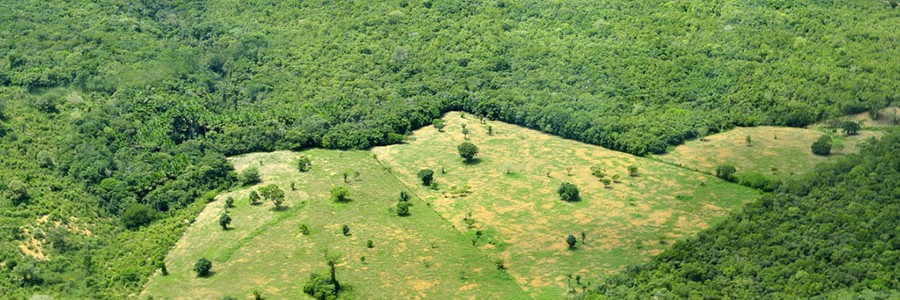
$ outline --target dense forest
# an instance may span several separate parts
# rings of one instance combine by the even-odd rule
[[[216,191],[232,187],[238,180],[224,156],[256,151],[318,147],[349,149],[402,142],[404,135],[450,110],[460,110],[639,155],[659,153],[702,132],[716,132],[737,125],[800,125],[897,103],[900,78],[900,34],[894,28],[900,18],[895,1],[698,1],[658,2],[436,1],[149,1],[98,0],[81,2],[21,0],[0,2],[0,238],[0,289],[12,298],[41,292],[80,298],[121,298],[136,292],[200,208]]]
[[[623,274],[609,278],[595,289],[589,299],[645,299],[649,294],[664,299],[702,298],[721,299],[799,299],[820,296],[824,299],[843,298],[854,295],[869,299],[892,299],[900,296],[900,232],[897,221],[900,216],[900,132],[895,131],[878,142],[867,145],[860,154],[843,157],[836,161],[819,165],[815,171],[800,178],[789,180],[773,194],[745,207],[743,211],[692,238],[678,243],[647,265],[631,267]]]

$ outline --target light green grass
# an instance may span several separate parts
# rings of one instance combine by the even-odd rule
[[[736,167],[738,176],[753,172],[772,178],[780,179],[812,171],[815,165],[832,157],[858,152],[858,146],[870,138],[881,136],[881,131],[861,131],[859,135],[848,136],[822,128],[813,129],[761,126],[747,128],[741,127],[706,137],[703,141],[697,140],[689,141],[666,154],[657,156],[658,159],[705,172],[713,173],[716,165],[728,163]],[[830,156],[820,156],[812,154],[810,146],[823,134],[832,135],[834,147]],[[748,145],[745,139],[749,135],[752,142]]]
[[[396,171],[397,176],[470,239],[478,229],[485,233],[477,246],[490,256],[505,260],[517,283],[533,297],[540,299],[558,299],[567,295],[568,274],[581,275],[584,281],[595,282],[627,265],[645,262],[680,238],[698,232],[758,195],[756,191],[724,182],[713,177],[658,162],[556,137],[498,122],[489,122],[496,134],[489,136],[484,125],[470,115],[463,119],[458,112],[445,115],[447,125],[443,133],[427,127],[415,132],[410,143],[372,149],[379,159]],[[460,129],[465,122],[470,130],[469,139],[480,148],[479,162],[464,165],[455,148],[465,140]],[[556,190],[563,181],[574,182],[580,189],[583,201],[572,203],[560,201]],[[607,189],[589,172],[592,165],[602,165],[609,175],[621,175],[620,182]],[[424,168],[435,169],[438,191],[420,185],[415,172]],[[580,240],[582,230],[587,234],[587,243],[576,250],[567,250],[566,236],[573,234]],[[641,176],[628,177],[626,166],[639,165]],[[475,221],[472,229],[462,220],[470,214]],[[468,187],[470,195],[458,198],[461,187]],[[567,167],[572,168],[570,177]]]
[[[230,158],[238,171],[254,165],[260,169],[264,185],[276,182],[287,194],[286,209],[276,212],[272,203],[251,206],[246,199],[251,187],[220,195],[217,201],[208,205],[166,258],[169,276],[154,275],[148,283],[142,296],[151,296],[155,299],[217,299],[229,295],[242,299],[249,298],[253,290],[258,288],[267,299],[305,299],[301,289],[311,272],[326,273],[323,251],[341,254],[343,262],[337,267],[338,278],[350,289],[343,294],[349,299],[510,299],[528,298],[509,275],[496,269],[487,256],[475,248],[445,220],[413,195],[410,217],[399,217],[389,211],[404,187],[366,151],[346,151],[310,150],[302,153],[311,157],[314,166],[309,173],[300,173],[294,168],[298,153],[282,152],[253,154]],[[347,169],[359,171],[362,175],[349,183],[352,202],[334,203],[327,199],[331,187],[344,184],[340,172]],[[224,209],[224,199],[230,195],[236,198],[236,207],[228,209],[234,220],[230,230],[224,231],[217,225],[218,217]],[[201,256],[213,261],[213,276],[198,279],[190,269]],[[300,234],[300,223],[308,224],[312,232],[307,236]],[[350,225],[352,236],[346,237],[340,233],[342,224]],[[374,240],[375,247],[370,249],[365,246],[368,239]],[[299,190],[291,191],[290,182],[295,182]]]

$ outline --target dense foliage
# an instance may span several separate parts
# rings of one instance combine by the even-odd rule
[[[608,279],[597,287],[590,298],[613,299],[646,299],[649,294],[661,299],[687,298],[698,296],[703,298],[760,299],[795,299],[822,296],[829,298],[847,298],[848,294],[859,294],[867,298],[884,298],[900,296],[900,232],[897,221],[900,217],[900,134],[896,131],[879,142],[869,145],[858,155],[847,155],[831,163],[824,164],[802,178],[787,181],[775,193],[745,207],[743,211],[688,240],[679,242],[645,266],[629,268],[625,274]]]
[[[405,133],[429,123],[445,111],[457,109],[636,154],[657,153],[685,139],[739,125],[772,124],[799,126],[818,120],[886,105],[898,99],[898,39],[896,2],[736,1],[689,1],[659,3],[635,1],[368,1],[127,1],[123,0],[59,1],[18,0],[0,2],[0,196],[0,290],[16,299],[38,292],[81,298],[121,298],[137,291],[202,205],[194,201],[210,191],[228,188],[239,180],[224,156],[256,151],[313,147],[358,148],[401,142]]]

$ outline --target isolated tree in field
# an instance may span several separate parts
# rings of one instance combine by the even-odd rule
[[[562,200],[570,202],[578,201],[580,200],[579,193],[577,186],[573,184],[568,182],[563,182],[557,191]]]
[[[304,223],[303,223],[299,225],[299,229],[302,234],[305,235],[309,235],[310,233],[310,231],[308,225]]]
[[[223,230],[227,230],[228,225],[231,223],[232,219],[228,213],[224,213],[220,216],[219,220],[219,224],[222,228]]]
[[[399,201],[397,204],[397,215],[400,216],[407,216],[410,214],[409,211],[409,203],[406,201]]]
[[[827,135],[822,135],[811,145],[811,149],[813,154],[820,155],[824,156],[829,155],[832,149],[832,138]]]
[[[266,199],[271,201],[275,204],[276,208],[280,208],[280,205],[285,201],[285,195],[283,190],[275,184],[271,184],[260,189],[260,194]]]
[[[458,147],[458,151],[460,156],[464,159],[466,163],[471,162],[478,153],[478,147],[470,142],[462,142]]]
[[[308,156],[304,155],[301,155],[298,161],[298,170],[301,172],[305,172],[309,171],[311,166],[311,162]]]
[[[245,185],[249,185],[254,184],[260,182],[260,177],[258,168],[254,167],[252,167],[245,169],[241,174],[241,179],[243,184]]]
[[[409,200],[409,194],[405,191],[401,191],[399,195],[398,201],[405,202]]]
[[[195,264],[193,269],[197,274],[198,277],[204,277],[208,275],[212,267],[212,262],[205,258],[200,258]]]
[[[440,119],[434,119],[433,122],[434,127],[440,132],[443,132],[444,127],[445,129],[445,124],[444,120]]]
[[[493,130],[491,125],[489,124],[487,125],[486,126],[487,134],[490,136],[494,135],[493,134]]]
[[[745,139],[746,144],[748,147],[751,146],[752,142],[752,139],[750,135],[747,135]]]
[[[635,177],[639,175],[638,170],[638,166],[636,165],[629,165],[627,168],[630,176],[633,177]]]
[[[575,249],[577,242],[577,240],[575,236],[571,234],[566,238],[566,240],[569,249]]]
[[[342,234],[345,236],[349,236],[350,234],[350,227],[348,225],[344,224],[342,227]]]
[[[605,188],[609,188],[612,182],[612,180],[608,178],[603,178],[601,179],[600,180],[602,184],[603,184]]]
[[[421,181],[423,185],[427,186],[430,185],[433,180],[434,171],[430,169],[421,169],[417,174]]]
[[[226,198],[225,203],[226,208],[230,208],[234,207],[234,198],[231,196],[230,196]]]
[[[349,188],[345,186],[337,186],[332,188],[330,193],[331,197],[331,200],[335,202],[343,202],[347,200],[349,195]]]
[[[468,136],[469,130],[469,129],[465,127],[463,127],[461,132],[464,134],[464,139],[468,139],[467,134]]]
[[[248,198],[250,202],[250,204],[255,204],[259,201],[260,197],[260,195],[256,192],[258,191],[251,191]]]
[[[860,124],[856,122],[848,121],[842,123],[841,127],[845,134],[849,136],[852,135],[856,135],[860,129]]]
[[[716,177],[718,177],[727,181],[731,181],[734,182],[736,178],[734,176],[736,172],[736,168],[732,165],[728,164],[721,164],[716,167]]]
[[[587,232],[583,231],[581,233],[582,241],[581,239],[581,244],[584,245],[586,240],[586,233]]]

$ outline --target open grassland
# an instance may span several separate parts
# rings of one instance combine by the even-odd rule
[[[582,277],[582,283],[596,280],[627,265],[644,262],[680,238],[698,232],[758,195],[756,191],[721,181],[713,177],[651,160],[552,136],[500,122],[489,121],[483,124],[475,117],[453,112],[445,115],[446,127],[441,133],[432,126],[415,131],[409,143],[372,149],[379,160],[394,170],[398,178],[449,221],[473,243],[493,259],[502,259],[515,281],[535,299],[557,299],[566,295],[568,289],[577,285],[574,277]],[[457,146],[466,140],[461,132],[462,124],[467,124],[469,140],[480,148],[476,162],[465,164],[458,155]],[[580,188],[582,201],[569,203],[560,200],[556,190],[562,182],[573,182]],[[594,164],[604,168],[608,176],[619,175],[619,181],[607,188],[589,171]],[[438,189],[422,186],[416,173],[425,168],[434,169]],[[579,239],[577,249],[569,250],[565,240],[570,233]],[[639,176],[631,178],[626,170],[629,165],[639,165]],[[581,243],[581,231],[587,236],[585,243]],[[492,136],[486,131],[489,124],[493,132]],[[476,240],[478,230],[483,235]]]
[[[349,288],[346,293],[349,299],[517,299],[528,298],[509,275],[497,269],[484,254],[475,248],[445,220],[414,195],[411,200],[411,216],[399,217],[389,210],[396,202],[403,185],[367,151],[310,150],[300,153],[280,152],[243,155],[230,159],[239,172],[249,167],[259,167],[262,180],[260,184],[223,194],[205,208],[167,257],[168,276],[153,275],[143,294],[158,299],[218,299],[228,295],[246,300],[256,288],[268,299],[304,299],[302,287],[312,272],[327,274],[324,252],[342,255],[337,268],[338,279]],[[278,184],[286,193],[284,209],[276,210],[271,202],[251,206],[247,199],[250,191],[272,183]],[[342,174],[346,170],[358,171],[360,176],[349,176],[350,201],[338,204],[328,199],[331,187],[345,184]],[[225,209],[223,198],[234,197],[236,207],[227,209],[233,218],[231,229],[224,232],[218,224],[218,218]],[[213,261],[212,275],[206,278],[197,278],[191,268],[201,256]],[[296,162],[301,153],[312,158],[312,170],[303,174],[297,171]],[[311,232],[304,236],[298,227],[307,223]],[[350,236],[344,236],[340,230],[345,223],[350,227]],[[373,240],[374,248],[367,248],[367,240]],[[291,182],[296,184],[296,190],[291,190]]]
[[[701,171],[714,173],[716,165],[729,163],[736,167],[738,176],[752,172],[772,178],[783,178],[812,171],[815,165],[832,157],[858,152],[858,146],[872,137],[881,137],[882,131],[862,130],[858,135],[846,136],[839,131],[835,132],[822,128],[810,129],[764,126],[758,127],[740,127],[724,132],[708,136],[701,140],[689,141],[666,154],[657,156],[658,159]],[[833,136],[833,147],[830,156],[813,155],[810,147],[819,137],[826,134]],[[746,140],[749,135],[751,141],[748,145]]]

